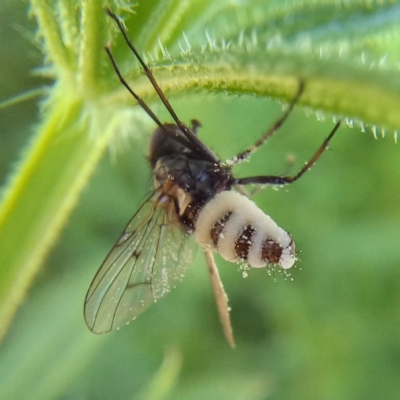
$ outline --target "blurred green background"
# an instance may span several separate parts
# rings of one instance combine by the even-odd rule
[[[26,297],[0,349],[0,399],[247,399],[398,399],[400,391],[400,247],[400,188],[399,150],[390,133],[387,138],[375,140],[371,132],[343,126],[315,167],[294,185],[277,191],[268,188],[253,197],[262,209],[293,235],[301,259],[292,273],[293,281],[276,274],[275,279],[268,277],[265,270],[253,270],[245,280],[236,266],[216,258],[230,300],[232,321],[237,344],[235,351],[229,348],[221,331],[205,264],[200,249],[180,286],[124,330],[104,336],[95,336],[86,328],[82,313],[84,296],[94,274],[121,231],[151,188],[151,173],[146,160],[146,148],[151,130],[140,138],[131,139],[116,153],[105,154],[79,204]],[[282,106],[273,101],[247,97],[233,98],[198,94],[172,103],[183,122],[197,117],[203,124],[200,137],[223,158],[228,158],[253,142],[281,113]],[[0,56],[0,91],[2,100],[40,85],[40,79],[32,77],[32,71],[41,65],[41,54],[31,43],[35,23],[26,19],[26,4],[4,0],[0,6],[0,27],[2,40]],[[280,174],[288,171],[288,157],[294,156],[296,162],[289,170],[294,173],[313,153],[334,126],[329,117],[321,123],[298,108],[282,129],[253,158],[252,162],[236,168],[238,177],[253,174]],[[36,100],[0,110],[0,177],[3,184],[14,167],[38,120]],[[158,110],[162,120],[169,120],[164,110]]]

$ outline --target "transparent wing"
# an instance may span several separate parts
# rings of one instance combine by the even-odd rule
[[[182,231],[176,221],[174,204],[158,190],[143,205],[134,216],[104,261],[94,278],[91,284],[85,299],[84,312],[86,322],[89,329],[95,333],[104,333],[117,329],[130,322],[143,312],[152,304],[171,290],[183,277],[187,268],[193,257],[189,236]]]

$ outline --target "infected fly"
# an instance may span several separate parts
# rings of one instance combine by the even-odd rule
[[[154,191],[132,218],[102,264],[91,284],[85,299],[84,312],[87,325],[92,332],[101,334],[118,329],[133,320],[151,305],[170,291],[182,278],[193,257],[188,238],[193,233],[197,243],[203,248],[210,274],[212,286],[225,336],[230,344],[234,346],[226,295],[220,280],[213,253],[218,252],[225,260],[240,264],[245,268],[258,268],[276,265],[286,270],[292,267],[296,260],[295,246],[291,236],[243,194],[242,187],[250,184],[283,186],[297,181],[318,159],[339,127],[338,123],[313,156],[296,175],[290,176],[265,175],[237,178],[232,174],[232,167],[248,158],[270,137],[277,131],[287,118],[302,95],[304,84],[301,80],[296,95],[283,115],[249,148],[236,155],[231,162],[223,162],[198,138],[197,133],[200,123],[194,119],[188,127],[179,119],[147,66],[128,37],[123,24],[111,10],[106,11],[114,20],[128,45],[140,63],[145,73],[175,123],[162,124],[146,103],[132,90],[122,75],[108,45],[105,49],[116,73],[121,82],[158,126],[151,138],[149,146],[149,162],[154,174]]]

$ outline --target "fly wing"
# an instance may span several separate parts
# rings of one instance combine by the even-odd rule
[[[182,231],[177,222],[173,201],[158,191],[153,194],[143,205],[134,216],[106,258],[92,281],[85,300],[84,313],[87,326],[95,333],[106,333],[124,326],[141,314],[152,304],[171,290],[183,277],[187,267],[191,261],[193,256],[189,243],[189,236]]]

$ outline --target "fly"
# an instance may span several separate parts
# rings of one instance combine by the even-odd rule
[[[149,144],[148,159],[154,175],[154,191],[132,218],[96,273],[87,293],[84,306],[84,314],[87,325],[92,332],[100,334],[119,329],[133,320],[159,299],[168,293],[182,279],[193,256],[188,238],[193,233],[197,243],[203,248],[219,313],[225,336],[233,348],[234,342],[226,295],[220,280],[213,253],[218,252],[225,260],[242,265],[244,269],[268,267],[275,264],[285,270],[290,269],[296,261],[295,245],[290,234],[281,228],[243,193],[243,186],[252,184],[283,186],[297,181],[317,160],[326,148],[340,125],[340,120],[312,157],[295,176],[262,175],[240,178],[233,176],[232,169],[235,165],[247,159],[270,137],[276,132],[285,121],[302,95],[305,83],[301,80],[296,95],[283,115],[249,148],[236,155],[231,161],[223,162],[199,139],[197,132],[201,123],[192,119],[190,127],[180,121],[149,69],[130,40],[120,20],[111,10],[107,9],[107,14],[115,21],[127,44],[137,58],[150,82],[175,123],[162,123],[145,102],[133,91],[120,72],[109,46],[104,47],[120,81],[158,126],[152,136]]]

